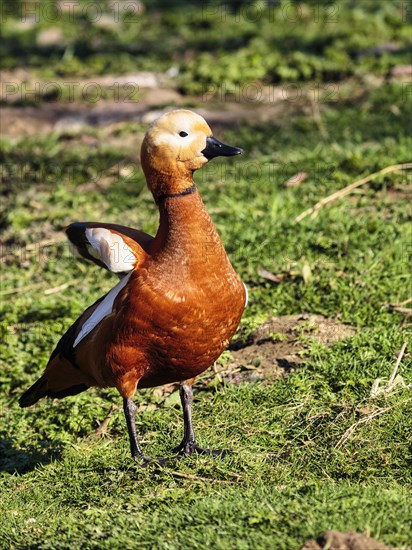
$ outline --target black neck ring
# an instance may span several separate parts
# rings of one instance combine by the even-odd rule
[[[178,197],[187,195],[192,194],[196,191],[196,187],[194,183],[193,185],[177,193],[165,193],[161,195],[155,199],[156,204],[160,204],[162,202],[166,199],[171,198],[176,198]]]

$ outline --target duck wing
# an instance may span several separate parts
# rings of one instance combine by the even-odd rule
[[[20,407],[27,407],[32,405],[42,398],[46,396],[54,398],[60,398],[79,393],[88,389],[90,385],[78,366],[76,360],[74,345],[77,335],[82,329],[87,320],[104,300],[105,295],[96,301],[93,305],[86,309],[84,313],[75,321],[61,338],[51,355],[47,365],[45,373],[20,397],[19,401]]]
[[[100,330],[101,326],[116,309],[116,301],[132,275],[132,271],[124,275],[114,288],[85,310],[66,332],[60,340],[52,353],[43,376],[38,380],[19,398],[20,407],[27,407],[34,404],[42,397],[61,398],[77,394],[86,390],[91,386],[98,385],[105,387],[106,383],[99,381],[101,377],[96,378],[93,367],[87,360],[90,346],[101,351],[102,336],[97,342],[92,338],[96,328]],[[77,348],[80,343],[87,343],[82,352],[87,358],[80,356],[81,361],[79,364]],[[103,338],[108,336],[107,328]],[[102,370],[100,364],[98,370]]]
[[[82,257],[118,275],[121,280],[104,296],[98,299],[93,305],[86,309],[61,338],[51,356],[43,376],[21,396],[19,402],[22,407],[30,406],[43,397],[60,398],[82,392],[92,385],[96,385],[96,379],[91,370],[87,360],[83,360],[79,365],[78,346],[82,344],[83,354],[87,354],[89,346],[100,349],[93,340],[97,328],[102,326],[115,310],[117,301],[132,275],[133,270],[141,265],[149,253],[149,246],[153,239],[150,235],[135,229],[115,224],[107,224],[96,222],[76,222],[65,228],[68,238]]]
[[[116,224],[93,222],[76,222],[66,227],[66,233],[70,241],[75,247],[80,256],[116,274],[121,278],[126,274],[141,264],[149,252],[149,245],[153,241],[153,237],[142,231]]]

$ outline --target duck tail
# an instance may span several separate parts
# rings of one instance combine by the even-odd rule
[[[47,380],[43,375],[39,380],[34,383],[24,394],[20,397],[19,402],[20,407],[26,407],[30,406],[34,404],[41,398],[47,396]]]
[[[20,397],[19,402],[20,408],[28,407],[34,404],[40,399],[44,397],[56,398],[60,399],[68,396],[72,396],[87,390],[89,386],[85,384],[75,384],[59,390],[54,390],[49,388],[46,376],[43,376],[36,382]]]

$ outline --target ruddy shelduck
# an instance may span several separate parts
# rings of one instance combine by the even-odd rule
[[[135,229],[114,224],[99,223],[73,223],[66,230],[69,239],[83,257],[118,275],[121,279],[114,288],[87,309],[67,331],[57,345],[41,378],[21,396],[19,403],[23,407],[30,406],[43,397],[59,398],[77,394],[91,387],[116,387],[122,396],[132,455],[146,461],[150,460],[140,449],[135,428],[136,406],[133,401],[135,390],[181,381],[180,394],[184,418],[184,437],[178,448],[179,455],[190,453],[218,453],[197,446],[192,423],[192,384],[195,378],[213,364],[227,346],[239,323],[247,300],[246,288],[232,267],[216,229],[204,205],[193,180],[193,173],[214,157],[239,155],[243,149],[223,144],[213,136],[210,128],[202,117],[190,111],[181,109],[167,113],[155,121],[147,131],[141,147],[141,164],[150,190],[159,209],[160,223],[155,237]]]

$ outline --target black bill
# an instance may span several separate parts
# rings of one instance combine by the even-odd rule
[[[206,141],[207,145],[205,149],[201,151],[204,156],[209,160],[215,157],[220,156],[232,156],[244,153],[243,152],[243,149],[227,145],[221,142],[213,136],[209,136]]]

